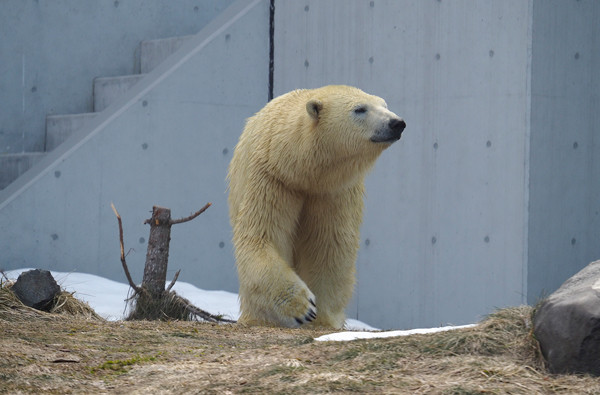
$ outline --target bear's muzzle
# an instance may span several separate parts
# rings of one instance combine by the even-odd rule
[[[385,127],[384,127],[379,130],[371,137],[370,141],[377,143],[392,143],[400,139],[402,133],[406,126],[405,121],[401,118],[391,118]]]

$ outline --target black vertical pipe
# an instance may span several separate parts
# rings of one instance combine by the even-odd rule
[[[270,8],[269,45],[269,70],[268,93],[268,99],[269,101],[273,99],[273,95],[274,65],[274,28],[275,4],[275,0],[270,0]]]

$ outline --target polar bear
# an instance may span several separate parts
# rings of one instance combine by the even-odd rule
[[[345,321],[345,309],[352,295],[355,281],[355,263],[359,246],[359,228],[362,220],[364,185],[365,176],[383,150],[399,139],[406,125],[403,119],[388,110],[384,100],[353,87],[337,85],[289,92],[272,100],[248,121],[236,147],[229,168],[229,208],[240,288],[241,324],[295,327],[308,323],[317,326],[342,328]]]

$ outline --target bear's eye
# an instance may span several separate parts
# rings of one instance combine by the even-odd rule
[[[367,112],[367,108],[365,106],[362,106],[357,108],[354,110],[355,115],[356,114],[363,114]]]

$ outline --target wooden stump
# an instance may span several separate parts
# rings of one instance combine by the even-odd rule
[[[159,297],[165,290],[166,277],[167,271],[169,250],[171,227],[171,213],[170,209],[157,206],[153,206],[152,218],[148,221],[150,224],[150,231],[144,272],[142,286],[150,293],[153,298]]]
[[[180,271],[176,272],[170,285],[165,289],[166,277],[168,262],[171,225],[191,221],[210,207],[211,203],[207,203],[203,208],[187,217],[175,220],[171,220],[171,213],[170,209],[157,206],[153,206],[152,217],[143,223],[151,226],[142,285],[138,286],[133,282],[126,263],[123,236],[122,219],[113,204],[111,206],[118,220],[121,252],[121,261],[125,274],[134,294],[129,300],[133,307],[128,320],[150,320],[163,319],[196,320],[200,319],[211,322],[221,322],[234,323],[235,321],[211,314],[193,305],[186,299],[181,297],[171,290],[177,279]]]

